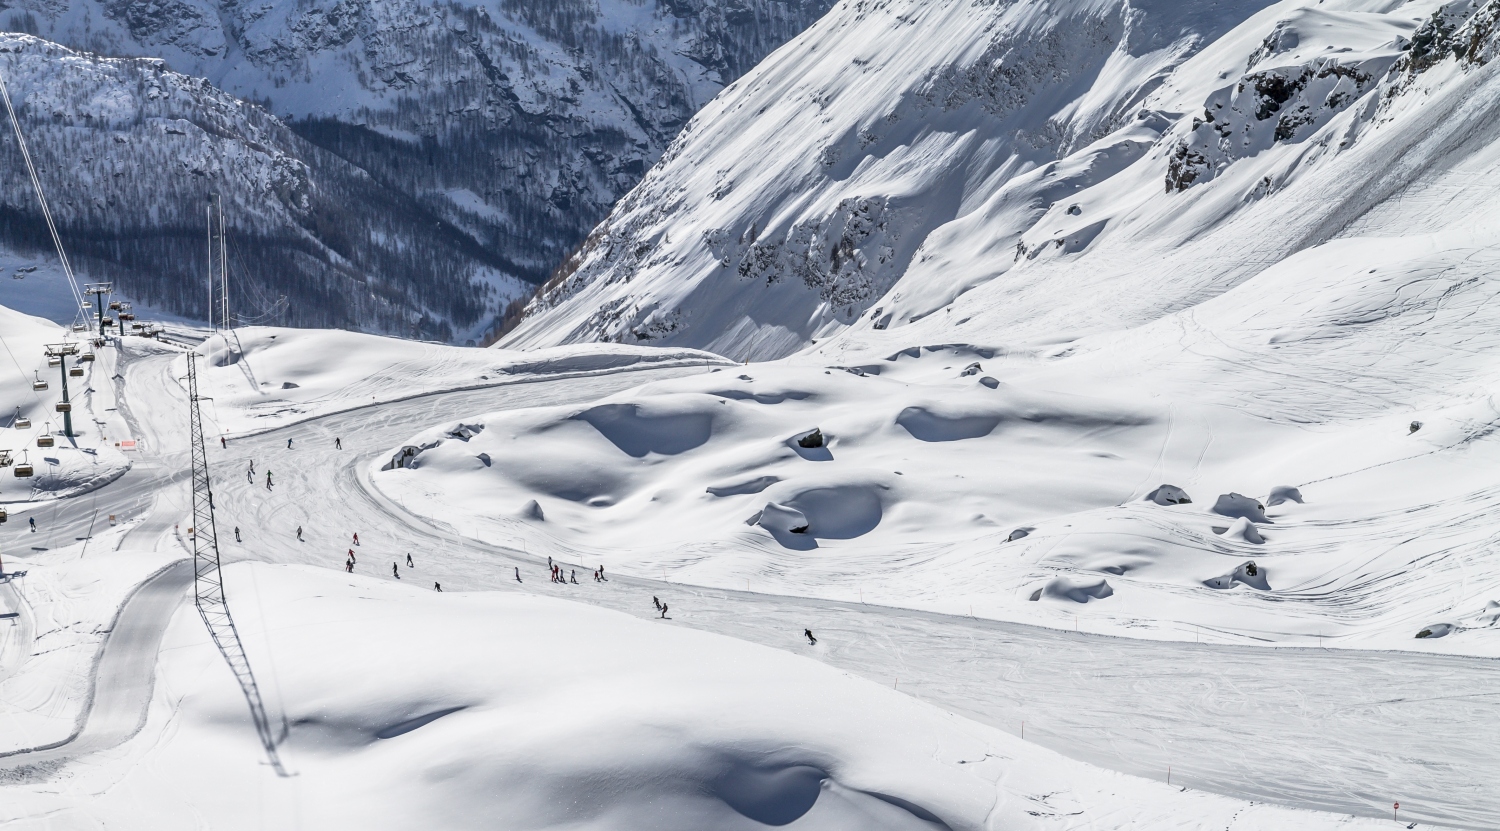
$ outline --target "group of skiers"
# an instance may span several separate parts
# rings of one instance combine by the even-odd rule
[[[565,571],[561,565],[554,562],[549,555],[548,564],[551,582],[577,585],[576,574],[576,569],[569,569]],[[604,569],[602,565],[592,573],[593,582],[609,582],[604,575]],[[515,578],[518,583],[522,581],[517,567],[515,573]]]
[[[551,582],[556,583],[577,585],[576,569],[565,569],[548,556],[548,565]],[[653,595],[652,600],[660,619],[668,619],[668,605]],[[357,562],[354,549],[349,547],[344,571],[352,573]],[[607,582],[602,564],[592,574],[594,582]],[[809,628],[804,630],[804,636],[811,645],[817,645],[817,640]],[[246,480],[253,484],[255,473],[254,463],[251,459]],[[399,562],[392,562],[392,576],[396,579],[401,579]],[[272,473],[267,469],[265,483],[268,490],[273,487]],[[409,552],[406,556],[406,566],[410,569],[414,568],[414,560]],[[514,578],[517,583],[523,582],[518,566],[514,568]],[[299,525],[296,530],[296,536],[299,541],[303,541],[303,528]],[[356,531],[352,536],[352,542],[355,547],[360,545],[359,535]],[[334,442],[335,449],[342,449],[341,437],[335,437]],[[434,582],[434,591],[443,592],[440,582]],[[239,527],[235,527],[236,541],[240,539]],[[289,437],[286,448],[292,449],[293,441]],[[225,439],[221,436],[221,447],[228,447]],[[32,531],[36,530],[34,517],[31,521]]]

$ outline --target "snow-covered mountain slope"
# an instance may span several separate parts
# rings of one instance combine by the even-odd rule
[[[279,751],[294,776],[277,778],[264,763],[239,690],[191,607],[181,607],[166,634],[149,717],[140,733],[117,749],[76,760],[60,775],[50,770],[7,772],[0,820],[21,828],[36,827],[35,818],[126,829],[313,827],[321,829],[508,828],[606,831],[788,828],[792,831],[965,831],[1093,827],[1287,829],[1365,831],[1381,820],[1278,807],[1121,775],[1080,763],[813,660],[820,649],[807,646],[802,655],[559,599],[497,592],[439,594],[410,575],[404,584],[310,568],[246,564],[225,569],[236,590],[236,616],[274,717],[288,729]],[[67,580],[77,561],[38,570],[48,619],[102,617]],[[27,668],[33,693],[53,682],[61,700],[77,701],[52,659],[46,666]]]
[[[607,552],[643,575],[674,568],[680,580],[859,598],[1150,637],[1196,638],[1200,631],[1245,642],[1316,642],[1495,654],[1500,592],[1488,516],[1500,507],[1487,473],[1495,457],[1497,5],[1284,2],[1185,52],[1148,52],[1163,72],[1137,92],[1118,68],[1085,75],[1073,97],[1012,95],[1006,116],[947,92],[916,110],[918,96],[877,98],[858,83],[942,91],[934,79],[896,61],[896,55],[950,67],[966,24],[983,45],[1024,7],[925,4],[901,21],[930,51],[892,46],[864,67],[832,44],[879,42],[897,7],[844,6],[721,98],[596,237],[580,266],[509,344],[595,339],[707,345],[736,355],[776,355],[818,343],[781,361],[652,385],[585,406],[466,416],[408,444],[424,449],[407,468],[371,473],[409,505],[437,517],[458,499],[489,516],[484,534],[524,536],[535,550]],[[848,236],[846,216],[812,260],[758,254],[784,252],[804,218],[859,194],[902,194],[884,220]],[[786,148],[816,146],[856,123],[876,139],[825,168]],[[832,82],[803,61],[850,61],[847,107],[798,104]],[[1011,59],[1053,41],[1011,33],[985,77],[1013,80]],[[920,228],[910,258],[879,261],[878,243]],[[847,319],[823,291],[873,286]],[[851,282],[808,282],[791,268],[839,264]],[[709,171],[726,169],[752,183],[711,193]],[[1089,27],[1057,20],[1056,38],[1077,46]],[[728,267],[710,250],[716,239],[740,246]],[[735,162],[758,139],[781,149]],[[1062,158],[1028,163],[1050,141]],[[900,116],[861,123],[849,111]]]
[[[541,281],[650,167],[689,117],[730,81],[823,14],[831,0],[486,0],[458,3],[406,0],[227,3],[193,0],[156,4],[103,0],[70,0],[26,6],[3,19],[11,28],[22,28],[67,45],[105,54],[160,57],[171,69],[208,78],[217,86],[286,119],[300,135],[364,169],[376,182],[417,202],[527,280]],[[364,235],[350,229],[355,245]]]
[[[206,317],[207,196],[221,195],[230,239],[231,304],[241,317],[272,313],[282,321],[454,338],[488,323],[487,310],[521,291],[514,268],[406,195],[373,181],[366,172],[304,140],[260,107],[242,102],[201,80],[167,70],[159,60],[104,59],[24,35],[0,35],[3,69],[42,182],[71,258],[88,278],[114,281],[131,296]],[[54,255],[13,135],[6,129],[0,154],[13,173],[0,183],[0,240],[44,263]],[[6,280],[0,299],[7,299],[12,281]]]
[[[966,316],[986,340],[1036,340],[1141,323],[1229,288],[1280,259],[1344,233],[1397,234],[1457,218],[1394,198],[1424,175],[1482,152],[1490,110],[1490,6],[1461,2],[1433,18],[1436,3],[1365,0],[1210,3],[846,2],[707,106],[642,185],[625,198],[541,298],[510,342],[519,345],[602,339],[706,347],[734,357],[777,358],[846,329],[885,329],[884,346],[927,337]],[[942,312],[920,335],[898,330]]]

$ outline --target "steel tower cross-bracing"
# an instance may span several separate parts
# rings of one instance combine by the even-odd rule
[[[214,642],[239,682],[250,709],[253,722],[270,763],[280,776],[289,776],[276,750],[280,741],[273,731],[261,694],[230,612],[224,593],[216,535],[212,489],[208,468],[197,385],[196,354],[190,351],[187,356],[192,476],[192,503],[193,527],[189,529],[194,557],[195,581],[195,604]]]

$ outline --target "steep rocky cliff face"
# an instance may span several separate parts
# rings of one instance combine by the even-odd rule
[[[474,261],[524,281],[541,281],[651,166],[686,121],[725,85],[826,12],[831,0],[503,0],[480,3],[424,2],[420,0],[280,0],[269,2],[42,0],[13,7],[0,24],[102,54],[156,56],[171,69],[199,76],[283,119],[302,138],[365,171],[376,185],[402,196],[484,253]],[[473,299],[489,314],[517,289],[513,287]]]

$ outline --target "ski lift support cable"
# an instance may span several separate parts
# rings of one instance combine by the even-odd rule
[[[83,295],[79,287],[70,262],[66,254],[19,123],[13,104],[3,77],[0,72],[0,96],[3,100],[23,159],[40,206],[41,211],[75,300],[79,315],[86,319]]]

